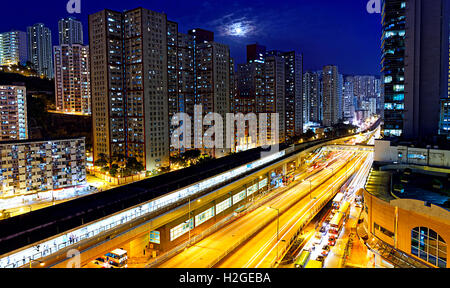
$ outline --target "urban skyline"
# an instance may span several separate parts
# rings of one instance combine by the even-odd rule
[[[154,11],[167,13],[169,20],[179,23],[180,31],[187,31],[193,27],[198,27],[215,32],[217,41],[229,45],[232,57],[239,63],[246,63],[245,45],[258,42],[272,49],[282,50],[289,46],[291,50],[301,51],[305,56],[305,70],[317,70],[331,64],[339,66],[342,73],[347,74],[370,75],[380,75],[380,65],[378,60],[381,56],[379,49],[375,49],[381,36],[380,27],[380,14],[367,14],[365,1],[355,1],[341,4],[331,0],[304,3],[290,0],[277,5],[270,1],[257,3],[236,1],[224,6],[219,2],[199,1],[193,5],[181,6],[169,1],[142,6]],[[55,11],[44,9],[40,11],[41,7],[45,7],[45,1],[36,7],[30,1],[30,6],[37,8],[39,12],[24,11],[27,21],[25,26],[21,20],[9,18],[9,14],[0,20],[0,31],[20,30],[26,32],[26,27],[41,22],[52,30],[53,45],[57,46],[59,42],[58,29],[58,21],[63,18],[73,17],[82,22],[83,26],[84,42],[88,42],[88,15],[106,9],[121,11],[125,9],[133,9],[142,5],[139,1],[135,3],[129,2],[125,8],[121,1],[107,1],[83,2],[83,9],[81,14],[67,14],[65,2],[54,6]],[[266,10],[267,6],[285,16],[284,20],[268,18]],[[281,32],[288,31],[297,37],[289,38]],[[325,19],[324,24],[318,25],[315,17]],[[328,49],[327,42],[333,42],[333,49]],[[305,28],[297,32],[297,26]],[[292,17],[294,13],[303,17]],[[13,10],[16,3],[10,3]],[[236,33],[236,28],[243,34]],[[277,31],[276,27],[280,27],[281,31]],[[287,43],[285,39],[293,39]],[[189,13],[190,9],[197,12]],[[298,24],[299,19],[304,19]],[[357,26],[351,25],[356,22]]]
[[[269,268],[266,278],[277,268],[361,268],[449,268],[450,206],[450,0],[363,0],[363,5],[300,2],[273,3],[269,1],[241,4],[192,1],[190,9],[177,2],[122,8],[114,0],[97,10],[99,3],[82,6],[81,21],[66,15],[49,24],[33,20],[26,33],[0,32],[0,184],[0,268],[170,268]],[[70,14],[84,0],[70,0],[65,7]],[[372,20],[347,17],[359,8]],[[382,21],[371,27],[377,32],[360,31],[379,16]],[[24,66],[23,52],[27,41],[29,62]],[[353,23],[354,30],[342,31],[345,23]],[[357,49],[372,46],[361,55]],[[338,24],[333,13],[341,13]],[[377,66],[380,72],[366,73]],[[56,22],[58,31],[49,30]],[[51,45],[57,34],[58,45]],[[377,36],[377,43],[367,40]]]

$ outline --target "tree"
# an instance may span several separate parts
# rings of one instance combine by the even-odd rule
[[[303,138],[306,139],[310,139],[316,136],[316,135],[313,130],[309,129],[308,129],[306,133],[303,134]]]
[[[109,170],[110,175],[113,177],[114,177],[118,174],[119,170],[119,166],[120,165],[114,164],[110,167],[112,168]]]
[[[136,174],[141,172],[145,170],[145,168],[142,163],[138,161],[135,157],[130,157],[126,159],[126,167],[125,169],[131,174]]]
[[[109,161],[107,155],[103,153],[100,153],[98,156],[98,158],[94,163],[95,166],[99,167],[104,168],[108,165]]]
[[[185,162],[187,163],[191,163],[195,165],[198,161],[201,155],[201,152],[202,151],[194,149],[196,150],[189,150],[184,153],[181,155]]]

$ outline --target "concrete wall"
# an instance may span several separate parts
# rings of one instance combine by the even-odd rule
[[[374,235],[397,249],[402,251],[411,256],[417,258],[411,254],[411,233],[414,228],[419,227],[426,227],[433,230],[439,234],[449,246],[450,242],[450,212],[442,208],[432,205],[430,207],[426,206],[424,202],[418,200],[406,199],[399,199],[388,202],[379,199],[365,191],[364,194],[366,210],[364,217],[370,233],[369,234]],[[395,240],[377,231],[374,231],[374,222],[395,233]],[[447,268],[450,268],[450,263],[447,257]],[[449,255],[449,249],[447,246],[447,255]]]
[[[446,150],[429,149],[421,148],[412,148],[404,146],[391,146],[390,141],[380,140],[375,140],[375,151],[374,162],[397,162],[401,164],[411,164],[431,166],[444,167],[450,167],[450,151]]]

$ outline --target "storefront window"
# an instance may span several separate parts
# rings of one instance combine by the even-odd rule
[[[411,239],[411,253],[416,256],[431,264],[440,268],[447,268],[447,245],[440,235],[439,235],[434,231],[428,228],[424,227],[417,227],[412,230]]]

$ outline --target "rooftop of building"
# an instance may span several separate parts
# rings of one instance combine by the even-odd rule
[[[33,143],[46,142],[66,141],[76,140],[81,139],[85,140],[85,137],[81,137],[72,137],[66,138],[68,137],[54,138],[46,138],[34,139],[30,139],[14,140],[0,141],[0,145],[19,144]]]
[[[383,140],[390,141],[392,146],[404,146],[414,148],[432,149],[443,150],[450,150],[450,142],[448,140],[446,135],[437,135],[432,138],[420,140],[413,140],[407,139],[403,137],[384,137]]]
[[[450,169],[436,168],[414,165],[398,165],[375,162],[366,184],[366,190],[372,195],[382,200],[389,202],[396,199],[411,199],[423,201],[428,205],[432,204],[448,210],[450,210]]]

